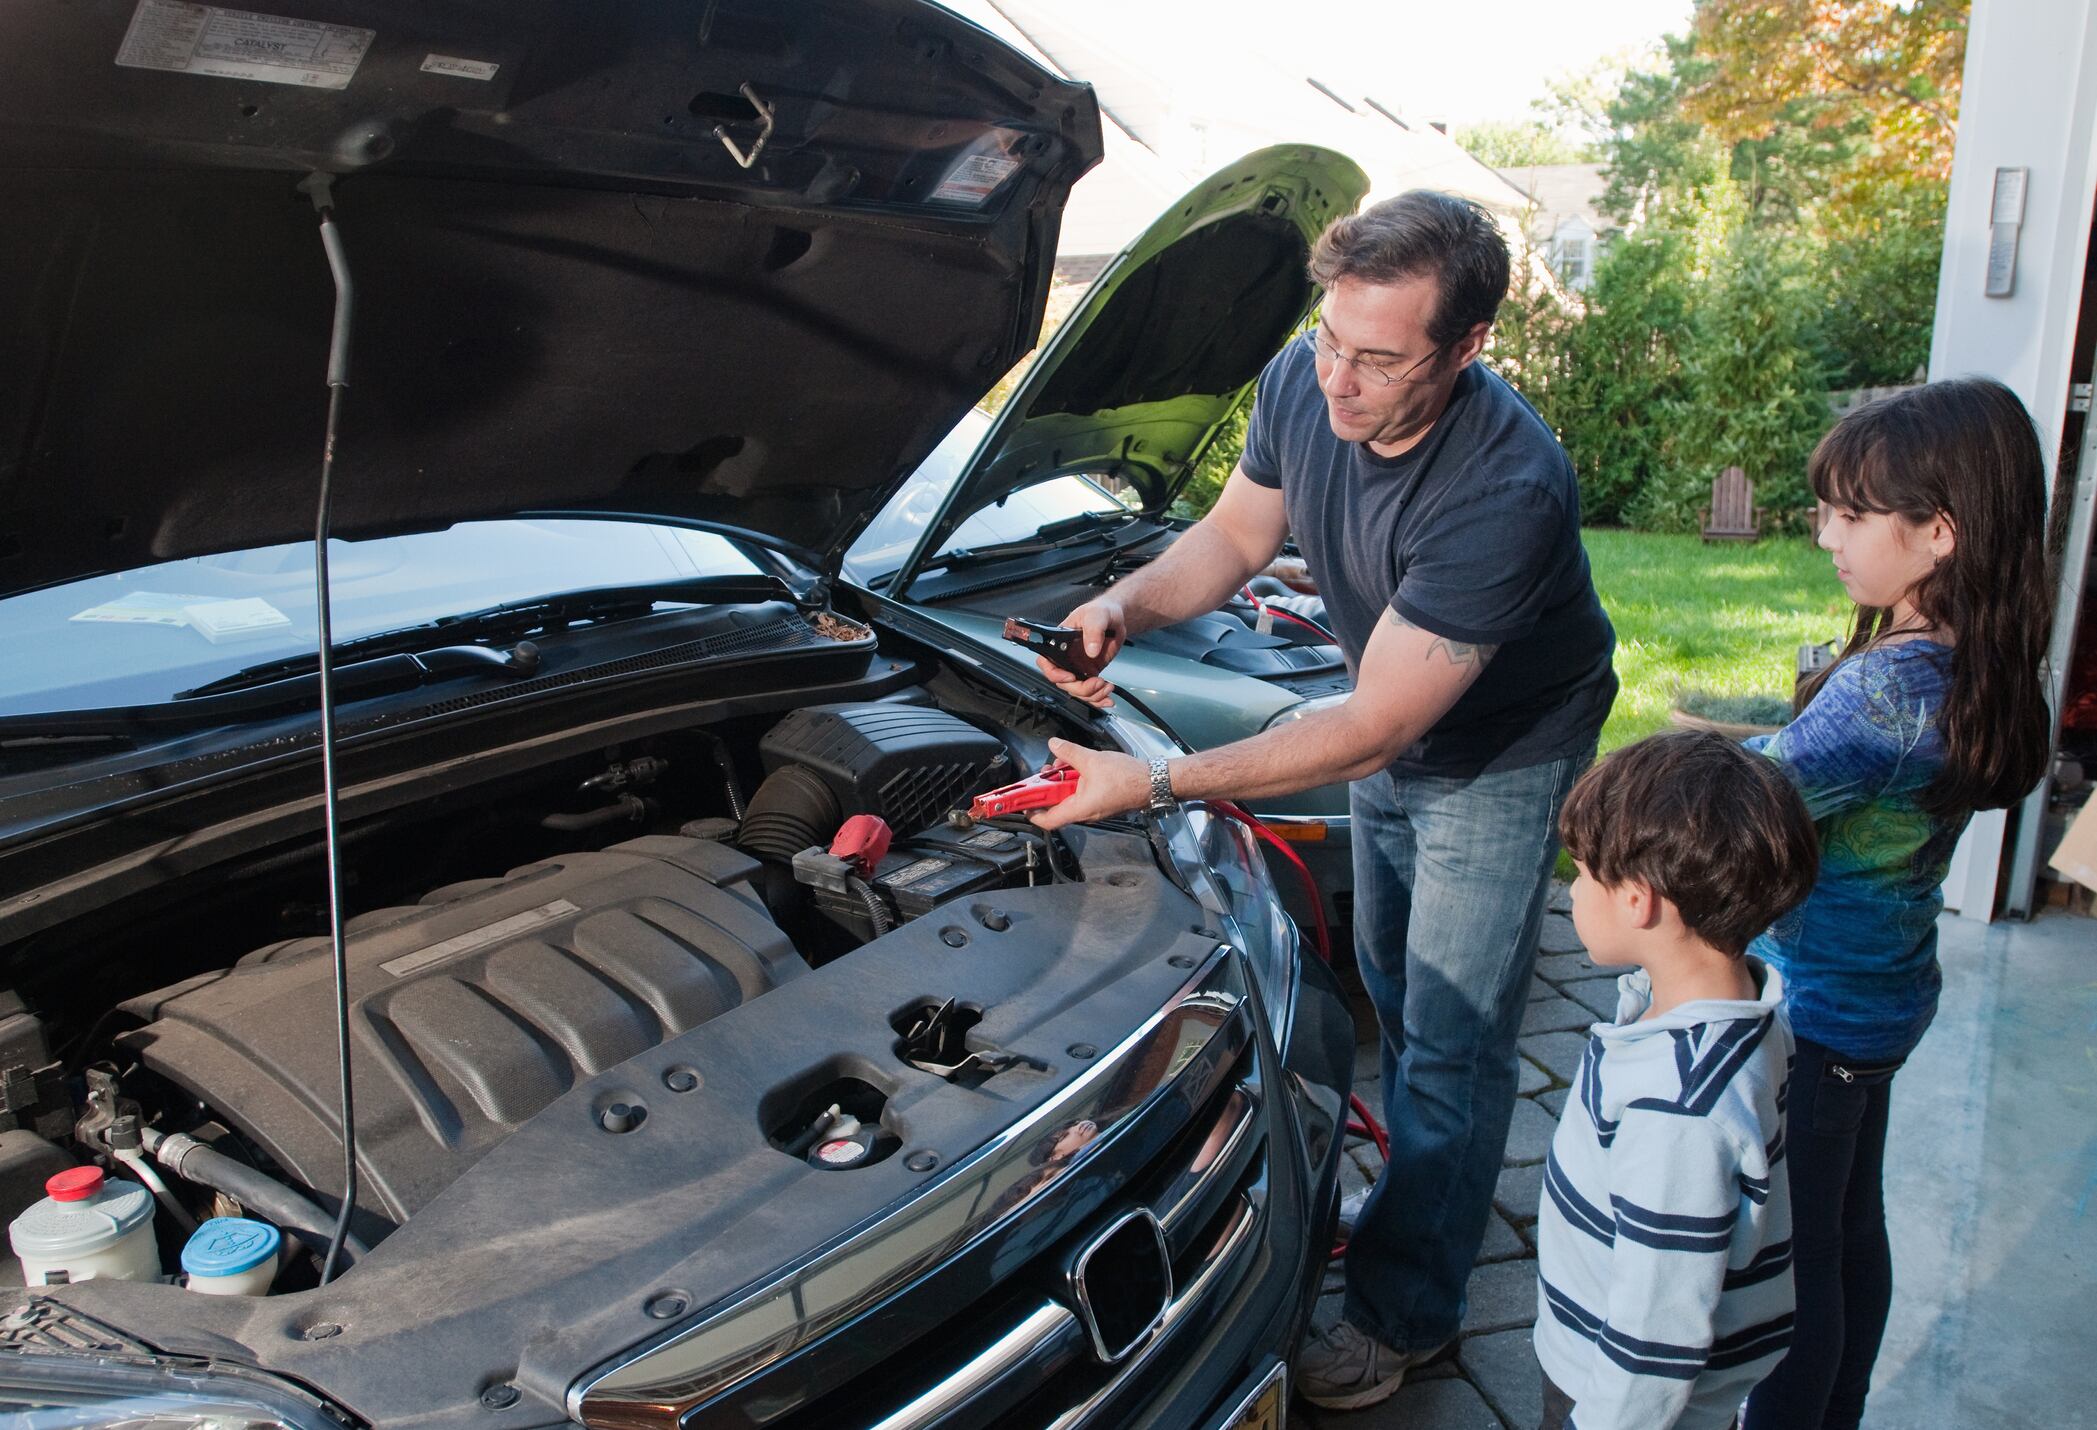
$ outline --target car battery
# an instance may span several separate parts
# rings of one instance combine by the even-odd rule
[[[959,895],[1002,885],[1007,881],[998,866],[966,856],[953,847],[915,839],[897,847],[882,861],[872,882],[876,890],[893,904],[901,921],[915,919]]]
[[[1041,836],[1014,829],[979,824],[971,827],[936,826],[921,833],[908,843],[913,847],[942,851],[994,867],[1008,879],[1023,882],[1030,867],[1046,878],[1046,855]]]
[[[897,924],[916,919],[956,897],[990,888],[1013,887],[1050,879],[1042,838],[1020,831],[980,825],[966,828],[936,826],[908,840],[899,841],[881,858],[869,883],[872,892],[892,910]],[[805,870],[800,865],[824,851],[812,849],[796,862],[797,878],[813,888],[816,905],[824,915],[864,940],[876,936],[867,908],[840,878],[834,885],[820,878],[814,865]]]

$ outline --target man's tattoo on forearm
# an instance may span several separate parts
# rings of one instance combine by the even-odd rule
[[[1452,665],[1459,666],[1471,665],[1482,666],[1492,659],[1499,647],[1491,644],[1464,642],[1437,635],[1429,647],[1429,657],[1438,653]],[[1423,629],[1405,618],[1394,609],[1386,608],[1385,619],[1393,626],[1404,629]]]

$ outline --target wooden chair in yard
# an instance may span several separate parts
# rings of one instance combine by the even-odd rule
[[[1763,510],[1754,504],[1754,486],[1741,467],[1727,467],[1713,482],[1711,504],[1700,510],[1701,535],[1705,541],[1733,540],[1753,541],[1759,539]]]

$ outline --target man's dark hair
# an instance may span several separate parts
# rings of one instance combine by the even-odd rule
[[[1560,823],[1565,848],[1604,887],[1640,881],[1676,907],[1686,927],[1699,938],[1733,957],[1743,954],[1750,941],[1805,898],[1814,885],[1820,859],[1816,831],[1800,794],[1776,763],[1711,732],[1676,731],[1650,737],[1613,753],[1579,779],[1563,806]]]
[[[1343,278],[1381,285],[1432,273],[1437,282],[1437,300],[1427,336],[1439,347],[1450,345],[1479,323],[1492,323],[1509,285],[1510,259],[1506,241],[1490,212],[1473,201],[1436,191],[1417,188],[1330,223],[1315,242],[1308,266],[1311,279],[1326,290]]]

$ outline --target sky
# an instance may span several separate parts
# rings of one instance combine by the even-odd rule
[[[1551,78],[1582,70],[1620,50],[1654,45],[1663,34],[1687,29],[1691,0],[1474,0],[1456,4],[1418,0],[1292,0],[1280,7],[1271,0],[1118,0],[1123,13],[1142,11],[1154,22],[1184,26],[1191,7],[1198,5],[1207,36],[1257,36],[1258,47],[1270,61],[1304,69],[1347,93],[1395,96],[1406,114],[1461,123],[1528,117],[1530,99],[1543,96]]]

